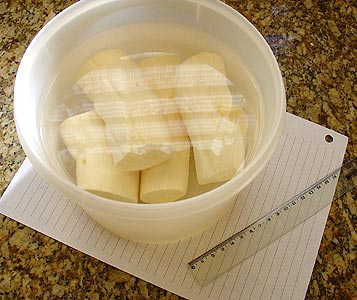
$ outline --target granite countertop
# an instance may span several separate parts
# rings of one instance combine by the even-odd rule
[[[286,84],[287,98],[287,111],[346,135],[349,139],[345,161],[357,155],[357,69],[357,7],[355,1],[341,0],[329,1],[321,0],[317,1],[307,0],[250,1],[226,0],[227,4],[235,8],[250,20],[266,38],[278,60]],[[173,294],[103,263],[8,218],[0,214],[0,299],[182,299]],[[4,191],[25,157],[16,134],[13,115],[13,96],[14,78],[22,56],[29,43],[42,26],[63,9],[76,1],[72,0],[37,0],[15,1],[6,0],[0,2],[1,23],[0,28],[0,106],[0,194]],[[356,261],[357,245],[357,220],[356,195],[355,191],[333,203],[331,209],[308,290],[306,299],[357,299],[357,265]]]

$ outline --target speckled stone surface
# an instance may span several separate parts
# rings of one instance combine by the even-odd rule
[[[357,2],[352,0],[318,1],[307,0],[303,1],[288,0],[268,1],[227,1],[226,3],[239,11],[251,21],[265,37],[277,58],[286,84],[288,111],[349,136],[346,159],[356,156],[357,152],[357,28]],[[0,299],[182,299],[175,295],[81,253],[8,218],[0,215]],[[14,78],[22,56],[29,43],[44,24],[63,9],[76,1],[25,0],[21,1],[5,0],[0,2],[0,141],[0,194],[4,191],[25,157],[17,138],[13,117],[13,94]],[[356,230],[357,226],[356,189],[334,203],[331,209],[307,294],[305,299],[357,299],[357,237]]]

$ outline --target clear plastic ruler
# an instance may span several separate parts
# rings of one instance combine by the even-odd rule
[[[263,217],[243,229],[188,263],[191,270],[194,274],[195,279],[203,286],[220,276],[266,247],[308,219],[340,197],[357,185],[357,158],[354,158],[318,181]],[[327,195],[335,193],[333,197]]]

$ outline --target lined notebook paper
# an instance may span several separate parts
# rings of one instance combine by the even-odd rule
[[[269,246],[204,287],[196,283],[188,266],[188,262],[267,213],[342,164],[348,138],[337,133],[287,113],[285,129],[277,149],[266,167],[255,180],[238,195],[234,208],[229,215],[219,221],[203,233],[178,243],[166,244],[145,244],[128,241],[112,234],[97,224],[74,202],[43,180],[36,172],[28,160],[24,162],[5,192],[0,202],[0,212],[30,227],[98,259],[188,299],[219,299],[223,300],[252,299],[304,299],[319,247],[328,213],[329,206]],[[329,143],[324,139],[326,135],[332,136],[333,141]]]

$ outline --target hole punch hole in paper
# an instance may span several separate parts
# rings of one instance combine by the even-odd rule
[[[328,143],[332,143],[334,140],[333,136],[329,135],[331,134],[326,134],[328,135],[325,135],[325,141]]]

